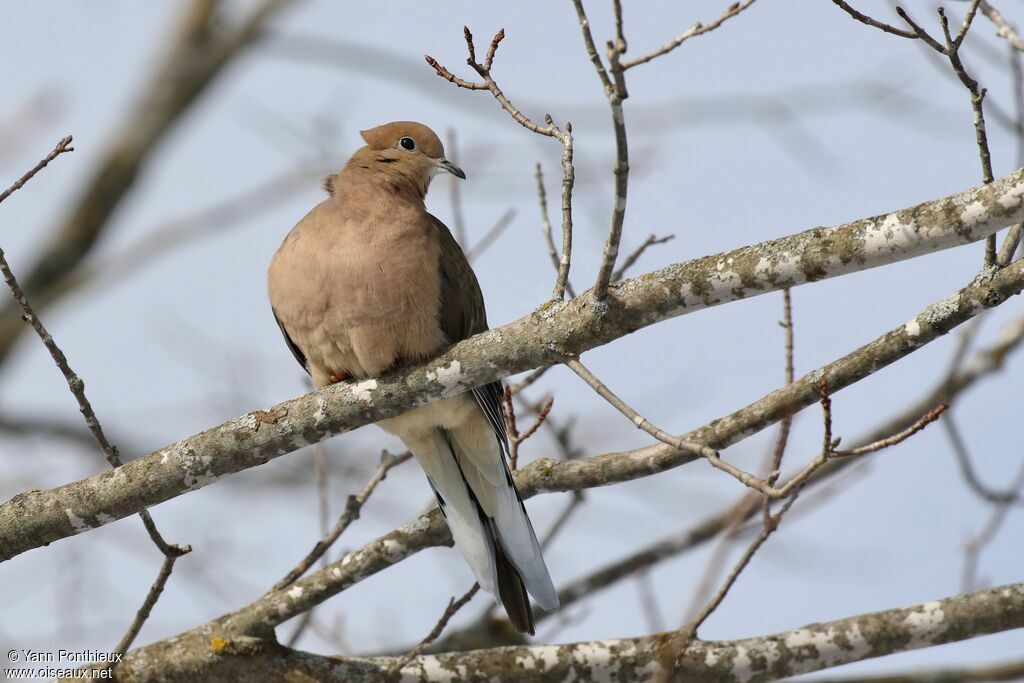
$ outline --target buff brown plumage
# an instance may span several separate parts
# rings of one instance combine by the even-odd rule
[[[397,366],[426,360],[447,346],[488,329],[480,286],[465,256],[445,225],[426,210],[424,199],[435,174],[446,171],[464,179],[464,172],[445,158],[442,142],[426,125],[401,120],[361,132],[366,145],[355,152],[340,172],[328,177],[323,185],[330,194],[292,229],[273,258],[268,273],[268,289],[274,315],[292,352],[319,387],[343,380],[373,378]],[[457,544],[483,588],[494,594],[520,632],[534,633],[528,592],[543,609],[555,609],[559,603],[535,535],[506,463],[508,448],[501,406],[502,386],[498,382],[433,403],[379,423],[382,428],[400,437],[424,469]]]

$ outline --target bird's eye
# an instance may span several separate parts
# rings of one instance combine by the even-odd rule
[[[416,142],[410,137],[406,136],[399,139],[399,146],[403,149],[408,151],[412,151],[416,149]]]

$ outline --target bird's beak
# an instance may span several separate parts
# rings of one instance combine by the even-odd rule
[[[453,163],[445,158],[441,158],[437,159],[436,164],[439,170],[446,171],[461,179],[466,179],[466,175],[463,170]]]

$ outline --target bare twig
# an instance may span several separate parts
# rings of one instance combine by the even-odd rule
[[[302,576],[331,546],[354,521],[359,518],[362,507],[376,488],[386,477],[390,469],[405,462],[411,458],[411,453],[405,452],[396,456],[384,451],[381,455],[380,463],[375,473],[360,492],[348,497],[345,510],[335,525],[327,535],[317,543],[307,556],[281,580],[272,589],[277,591],[285,588]]]
[[[834,450],[831,457],[855,457],[875,452],[899,444],[917,433],[936,420],[949,408],[949,404],[943,403],[933,409],[908,428],[890,436],[860,447],[848,450]]]
[[[60,140],[51,152],[10,186],[0,194],[0,202],[2,202],[19,189],[58,156],[61,154],[74,151],[74,147],[70,146],[73,140],[73,136],[69,135]]]
[[[972,464],[968,450],[955,421],[950,414],[944,422],[945,429],[958,463],[962,477],[971,489],[980,497],[987,501],[997,505],[1015,503],[1021,499],[1021,495],[1015,486],[1002,491],[992,489],[983,483],[978,476]]]
[[[716,29],[729,19],[736,16],[751,6],[756,0],[743,0],[743,2],[734,2],[719,16],[706,24],[697,22],[686,31],[660,48],[646,54],[623,63],[623,69],[627,70],[631,68],[650,61],[672,51],[691,38],[707,33]]]
[[[513,394],[507,385],[504,389],[503,399],[504,413],[506,425],[508,431],[510,452],[509,465],[510,469],[516,470],[518,465],[518,450],[520,445],[534,434],[547,417],[553,405],[553,397],[549,397],[539,409],[532,425],[523,433],[519,432],[512,398]]]
[[[987,185],[994,180],[984,116],[983,105],[987,90],[980,87],[977,81],[968,74],[960,57],[959,50],[972,22],[978,7],[979,0],[972,1],[956,36],[952,37],[944,8],[937,8],[946,46],[945,53],[949,60],[955,74],[970,93],[973,112],[976,137],[982,169],[983,181]],[[996,235],[991,235],[986,240],[984,261],[986,266],[996,265]]]
[[[964,552],[964,559],[961,582],[961,591],[967,592],[975,589],[978,585],[977,572],[981,551],[993,539],[1005,520],[1014,499],[1008,497],[1003,499],[995,501],[991,516],[983,527],[965,543]],[[1024,485],[1024,464],[1011,482],[1007,492],[1019,496]]]
[[[582,4],[582,0],[572,0],[575,9],[579,20],[582,35],[587,53],[592,63],[606,93],[610,96],[615,88],[598,54],[590,28],[588,19]]]
[[[453,616],[476,595],[480,588],[479,583],[475,583],[460,599],[451,598],[447,607],[435,626],[430,632],[415,648],[399,659],[392,666],[389,673],[395,674],[403,668],[410,662],[425,651],[441,634]]]
[[[214,11],[219,3],[203,0],[193,0],[176,30],[171,48],[162,62],[150,70],[153,75],[137,103],[116,128],[120,133],[86,182],[84,189],[42,251],[36,263],[22,279],[24,288],[39,308],[50,304],[57,298],[49,291],[80,266],[98,243],[111,217],[139,178],[145,165],[174,124],[237,55],[259,38],[267,22],[293,0],[261,0],[238,22],[228,22],[223,12]],[[10,323],[18,317],[17,307],[0,308],[0,361],[4,360],[22,331],[21,327]]]
[[[834,4],[844,10],[852,17],[858,21],[872,27],[877,28],[887,33],[910,39],[917,39],[920,37],[916,32],[898,28],[884,22],[880,21],[860,12],[843,0],[833,0]]]
[[[114,468],[120,467],[122,463],[117,450],[108,440],[86,394],[84,381],[72,370],[63,351],[58,346],[29,303],[5,257],[4,252],[0,248],[0,270],[25,321],[34,329],[63,375],[71,392],[76,399],[87,426],[108,463]],[[117,653],[125,653],[142,627],[156,601],[159,597],[178,557],[191,552],[191,547],[168,544],[161,535],[147,510],[143,509],[139,515],[150,538],[165,558],[157,579],[117,647]],[[49,154],[0,196],[0,203],[21,187],[59,155],[74,150],[71,146],[72,136],[67,136],[61,140]]]
[[[452,215],[453,230],[456,240],[463,249],[468,249],[466,226],[464,217],[463,204],[461,198],[461,181],[453,176],[449,179],[450,199]],[[460,164],[460,156],[457,145],[457,135],[455,129],[448,129],[446,155],[453,163]]]
[[[789,287],[783,290],[783,320],[781,324],[785,331],[785,354],[784,377],[787,386],[793,383],[795,377],[794,354],[794,338],[791,291]],[[790,413],[784,417],[780,423],[779,433],[768,465],[766,480],[770,485],[774,485],[781,473],[781,465],[788,442],[794,415]],[[765,498],[762,504],[764,521],[765,526],[770,523],[770,499]]]
[[[897,13],[911,27],[911,31],[904,31],[870,18],[854,9],[842,0],[832,0],[836,4],[857,20],[886,32],[906,38],[919,38],[937,52],[947,57],[954,73],[971,95],[977,146],[982,167],[983,183],[988,184],[994,181],[985,122],[983,105],[987,91],[979,86],[978,82],[968,74],[960,56],[959,51],[978,11],[980,0],[971,0],[960,26],[955,36],[952,34],[944,8],[938,7],[938,13],[943,36],[943,42],[934,39],[900,7],[896,8]],[[987,268],[997,264],[996,237],[994,233],[986,238],[984,263]]]
[[[514,219],[516,215],[515,207],[511,207],[502,214],[491,228],[471,247],[466,250],[466,256],[468,261],[472,262],[476,259],[497,240]]]
[[[630,267],[632,267],[647,248],[654,245],[663,244],[675,238],[675,234],[670,234],[662,237],[658,237],[652,233],[631,253],[626,257],[619,268],[615,270],[611,278],[612,282],[616,282],[623,277]]]
[[[610,69],[605,69],[596,50],[586,14],[581,0],[573,0],[586,49],[601,82],[610,105],[616,148],[616,163],[614,167],[614,200],[608,236],[605,243],[602,260],[592,294],[597,301],[605,299],[612,278],[618,253],[626,207],[629,169],[628,142],[622,103],[628,96],[621,56],[627,44],[622,34],[621,7],[617,7],[616,13],[618,40],[608,42],[606,53]]]
[[[1005,20],[1001,14],[986,0],[981,0],[980,5],[981,12],[998,28],[997,35],[1007,40],[1009,45],[1015,50],[1019,52],[1024,52],[1024,41],[1017,32],[1015,28]]]
[[[542,231],[557,278],[556,286],[552,298],[561,300],[563,292],[568,291],[570,298],[575,298],[576,294],[568,277],[568,259],[564,259],[564,266],[554,243],[551,224],[548,215],[546,191],[544,185],[541,163],[537,162],[535,176],[537,183],[538,197],[540,206],[542,223]],[[563,241],[562,252],[566,254],[571,253],[572,231],[563,231]],[[565,270],[563,283],[563,266]]]
[[[1011,48],[1009,54],[1012,90],[1015,114],[1013,124],[1017,145],[1016,161],[1018,166],[1024,166],[1024,66],[1022,66],[1022,52]],[[1004,267],[1012,261],[1024,231],[1024,223],[1018,223],[1009,229],[997,257],[997,263],[998,267]],[[983,0],[982,5],[983,11],[987,3]]]
[[[506,35],[501,28],[491,41],[483,64],[477,62],[473,36],[467,26],[463,28],[469,56],[467,62],[484,81],[479,83],[458,78],[428,54],[425,59],[438,75],[460,87],[472,90],[488,90],[501,106],[518,123],[532,132],[556,139],[563,147],[562,162],[563,172],[562,214],[563,246],[558,268],[558,273],[552,299],[561,300],[566,289],[571,258],[572,228],[572,205],[571,200],[575,177],[573,162],[573,144],[571,123],[566,123],[564,129],[556,125],[550,115],[545,115],[545,125],[541,125],[528,118],[510,102],[491,75],[493,60],[499,45]]]
[[[143,603],[137,612],[127,631],[113,651],[122,655],[128,651],[163,591],[166,584],[172,572],[174,564],[180,555],[172,554],[165,554],[158,576],[151,587]]]
[[[702,444],[684,441],[660,429],[652,424],[615,394],[576,358],[570,358],[565,361],[565,365],[572,370],[601,396],[620,412],[634,423],[637,428],[642,430],[659,440],[675,447],[679,450],[712,460],[718,457],[714,450]]]
[[[516,395],[540,379],[547,371],[551,369],[552,365],[544,365],[528,373],[526,377],[521,381],[510,387],[512,394]]]

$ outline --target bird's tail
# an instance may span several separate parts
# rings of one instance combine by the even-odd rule
[[[557,608],[558,598],[544,562],[536,536],[500,451],[488,427],[485,439],[475,430],[438,428],[429,438],[419,439],[417,444],[407,443],[420,462],[434,490],[455,542],[475,574],[479,583],[503,605],[513,625],[521,632],[534,634],[534,622],[529,600],[531,594],[546,611]]]

